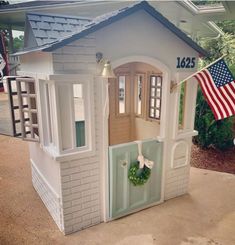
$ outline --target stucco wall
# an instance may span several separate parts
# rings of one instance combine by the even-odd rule
[[[53,68],[52,63],[53,65],[52,57],[51,53],[49,53],[38,51],[40,52],[33,52],[22,55],[20,55],[20,71],[25,72],[32,73],[37,74],[35,73],[42,74],[52,74],[53,70]]]

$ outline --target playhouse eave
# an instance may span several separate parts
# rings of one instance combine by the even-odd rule
[[[179,38],[187,44],[193,49],[198,52],[200,56],[207,56],[210,54],[201,47],[178,28],[157,11],[146,1],[141,1],[143,2],[138,3],[126,8],[111,12],[111,13],[100,16],[96,18],[90,23],[84,27],[81,31],[63,38],[59,39],[55,41],[44,45],[19,52],[14,55],[19,55],[40,50],[46,52],[51,52],[68,44],[76,40],[78,40],[107,26],[140,10],[144,10],[145,11],[158,21],[169,30],[175,34]]]

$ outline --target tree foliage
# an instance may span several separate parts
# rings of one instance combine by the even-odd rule
[[[24,42],[24,38],[22,35],[18,37],[15,37],[13,41],[14,49],[16,51],[18,51],[22,49],[23,47]]]
[[[10,39],[9,35],[9,31],[5,29],[4,30],[0,30],[0,31],[4,33],[6,38],[6,44],[5,44],[7,49],[10,53],[12,52],[16,52],[21,50],[23,48],[24,44],[24,37],[25,36],[21,35],[18,37],[13,38],[13,50],[11,50],[9,43],[9,39]]]
[[[215,22],[223,31],[227,33],[234,34],[235,28],[235,20],[225,20],[223,21]]]
[[[195,127],[198,132],[198,136],[194,137],[194,142],[203,148],[207,148],[211,146],[221,150],[227,149],[233,146],[233,133],[232,128],[233,124],[233,120],[231,117],[223,120],[216,121],[212,112],[204,98],[201,89],[198,89],[197,101],[196,110]]]
[[[210,56],[204,59],[201,63],[202,67],[212,62],[216,59],[217,59],[223,55],[227,55],[225,59],[229,67],[233,74],[234,76],[235,74],[235,35],[233,34],[225,33],[225,35],[212,39],[207,39],[201,40],[200,44],[209,52]]]
[[[196,1],[192,1],[195,5],[199,6],[208,5],[213,5],[221,3],[221,1],[217,0],[198,0]]]

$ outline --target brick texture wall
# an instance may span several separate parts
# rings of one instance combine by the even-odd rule
[[[58,197],[54,192],[47,182],[36,167],[32,160],[31,160],[32,180],[33,185],[35,189],[41,198],[55,222],[62,231],[63,229],[63,224],[62,209],[62,205],[61,198]]]
[[[188,164],[187,166],[176,169],[168,169],[165,180],[165,195],[164,199],[167,200],[184,194],[187,193],[188,189],[189,177],[190,166]]]
[[[89,158],[76,160],[68,162],[61,163],[62,196],[63,217],[64,221],[64,233],[67,234],[77,231],[96,224],[101,222],[100,212],[101,208],[100,203],[100,196],[99,163],[97,157],[92,157],[94,158]]]

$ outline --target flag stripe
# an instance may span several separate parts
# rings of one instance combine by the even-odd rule
[[[225,99],[226,99],[231,111],[230,117],[231,116],[234,114],[235,114],[235,104],[230,97],[232,97],[227,87],[227,85],[224,85],[226,86],[222,86],[220,89],[222,94],[223,93]]]
[[[207,101],[215,116],[216,120],[218,120],[222,118],[220,113],[217,109],[217,108],[214,103],[214,102],[211,98],[211,96],[207,89],[205,85],[206,82],[204,78],[201,73],[199,73],[194,76],[196,77],[198,81],[201,86],[203,94]]]
[[[235,82],[231,82],[230,84],[229,82],[230,87],[235,95],[235,83]],[[233,97],[235,100],[235,96]]]
[[[202,75],[201,73],[199,74],[197,75],[199,75],[200,83],[202,90],[203,93],[206,99],[214,114],[217,120],[221,119],[222,117],[219,111],[215,105],[215,103],[211,96],[211,95],[208,90],[206,86],[206,81]]]
[[[231,100],[228,95],[227,90],[226,92],[225,86],[221,86],[223,87],[219,88],[219,91],[223,97],[226,102],[228,107],[226,108],[228,108],[229,116],[232,116],[234,112],[234,109],[232,105],[233,104]]]
[[[228,117],[230,115],[229,112],[228,108],[227,104],[219,92],[219,91],[214,83],[212,78],[208,70],[207,69],[203,71],[207,79],[208,85],[211,89],[210,91],[212,92],[213,96],[213,97],[217,102],[219,106],[218,108],[222,113],[224,117]]]
[[[220,104],[213,92],[211,86],[209,86],[210,84],[208,83],[208,79],[203,71],[201,74],[203,78],[205,87],[206,87],[208,93],[210,96],[212,102],[213,100],[214,109],[219,112],[218,118],[221,119],[223,117],[224,117],[225,114],[221,108]]]
[[[231,97],[233,98],[234,104],[235,102],[235,88],[233,91],[233,87],[234,85],[230,83],[226,85],[226,87],[229,91],[231,95]]]
[[[222,108],[225,112],[226,113],[226,117],[228,117],[232,115],[232,111],[231,111],[230,107],[227,102],[220,90],[220,89],[218,89],[213,81],[213,80],[210,73],[209,74],[209,70],[207,73],[210,79],[210,83],[214,92],[216,97],[220,102],[222,106]],[[219,87],[221,88],[223,86]]]

